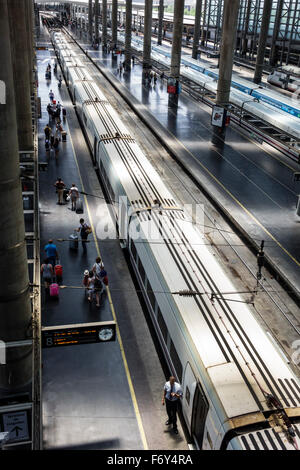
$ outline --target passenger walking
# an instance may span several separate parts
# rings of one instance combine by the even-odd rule
[[[54,94],[52,90],[50,90],[49,95],[49,97],[52,104],[54,99]]]
[[[89,271],[86,269],[84,272],[84,276],[82,282],[82,284],[85,288],[85,294],[88,294],[89,293],[88,289],[89,279],[90,278]]]
[[[155,71],[153,76],[154,82],[155,85],[157,81],[157,75]]]
[[[50,144],[49,140],[46,140],[45,143],[45,148],[47,157],[51,156],[50,155]]]
[[[55,156],[56,160],[58,158],[59,150],[59,139],[56,137],[54,141],[53,147],[55,151]]]
[[[175,434],[178,434],[177,423],[177,418],[178,404],[181,397],[182,399],[182,390],[180,384],[175,381],[175,377],[171,376],[168,382],[166,382],[164,386],[164,390],[162,400],[162,405],[166,404],[166,408],[168,419],[165,424],[168,425],[172,425]]]
[[[52,134],[50,138],[50,142],[51,150],[53,148],[55,139],[54,135]]]
[[[164,73],[162,70],[162,74],[161,72],[160,76],[162,82],[164,79]]]
[[[41,270],[43,281],[44,281],[45,289],[48,289],[51,283],[52,283],[53,275],[53,267],[48,258],[46,258],[41,266]]]
[[[96,275],[100,276],[101,271],[104,269],[104,265],[100,257],[97,257],[93,266],[92,270]]]
[[[45,137],[46,140],[49,140],[50,136],[52,131],[50,126],[47,124],[44,129]]]
[[[75,184],[76,183],[72,183],[72,187],[70,188],[69,195],[71,199],[72,206],[71,210],[74,211],[76,210],[76,204],[77,200],[79,197],[79,193],[78,189]]]
[[[82,247],[84,252],[86,252],[87,251],[86,244],[88,237],[88,236],[91,232],[92,231],[90,227],[85,223],[83,218],[81,218],[80,221],[80,227],[79,225],[78,229],[74,229],[78,232],[80,232],[80,234],[82,242]]]
[[[62,205],[63,203],[63,196],[65,185],[61,178],[58,178],[55,184],[53,185],[56,187],[56,191],[58,195],[58,200],[57,204]]]
[[[48,262],[52,265],[53,269],[54,267],[58,258],[58,254],[57,249],[55,243],[54,245],[52,238],[51,240],[50,238],[48,243],[44,248],[45,253],[46,251]]]

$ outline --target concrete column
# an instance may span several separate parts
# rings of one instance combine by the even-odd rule
[[[99,45],[99,0],[95,0],[95,40]]]
[[[0,0],[0,61],[1,65],[0,74],[0,79],[6,86],[6,104],[0,104],[0,190],[2,230],[0,240],[0,339],[6,343],[28,339],[31,323],[31,310],[24,221],[19,164],[17,127],[16,116],[11,42],[9,24],[8,5],[12,0]],[[32,378],[32,347],[18,347],[6,348],[6,364],[0,366],[0,389],[12,393],[29,384]]]
[[[199,44],[200,34],[200,22],[202,7],[202,0],[196,0],[195,20],[194,34],[193,41],[192,57],[193,59],[197,59],[197,53]]]
[[[126,10],[125,31],[125,64],[126,70],[130,70],[131,66],[131,46],[132,30],[131,26],[132,22],[132,0],[126,0]]]
[[[92,42],[93,36],[93,5],[92,0],[89,0],[88,9],[88,37],[90,42]]]
[[[117,44],[117,32],[118,20],[117,16],[118,12],[118,0],[112,0],[112,44],[115,45]]]
[[[30,88],[30,94],[33,95],[33,82],[34,81],[33,74],[35,54],[34,51],[35,42],[34,44],[33,25],[33,4],[32,0],[25,0],[25,13],[27,25],[27,38],[26,45],[28,61],[28,69]]]
[[[270,56],[269,62],[271,66],[276,66],[277,62],[277,47],[276,42],[277,42],[280,25],[284,0],[278,0],[276,14],[274,26]]]
[[[102,0],[102,45],[104,49],[107,45],[107,0]]]
[[[144,30],[143,53],[143,72],[147,72],[151,67],[151,46],[152,24],[152,12],[153,0],[145,0],[144,19]]]
[[[260,32],[258,48],[256,61],[255,72],[253,81],[257,84],[261,82],[264,62],[266,44],[267,44],[268,33],[272,8],[272,0],[265,0],[264,3],[263,14],[261,24],[261,28]]]
[[[242,57],[246,57],[247,50],[248,46],[248,41],[247,36],[249,28],[250,15],[251,11],[251,4],[252,0],[248,0],[247,10],[246,15],[245,21],[243,34],[242,39]]]
[[[239,0],[224,0],[222,36],[220,51],[219,72],[218,86],[217,89],[216,105],[226,109],[229,102],[230,91],[232,72],[233,61],[235,40],[236,40],[237,25],[239,6]],[[225,126],[221,127],[214,126],[214,136],[218,136],[225,137]],[[214,143],[218,144],[218,139],[213,139]]]
[[[164,8],[164,0],[159,0],[158,19],[158,37],[157,44],[160,45],[162,44],[163,26]]]
[[[24,46],[28,41],[28,26],[26,22],[26,12],[25,3],[14,0],[9,0],[8,5],[9,21],[11,37],[11,42],[13,69],[14,79],[15,95],[18,136],[19,150],[33,150],[32,122],[31,103],[31,89],[30,89],[28,56],[24,51]]]
[[[171,56],[170,77],[176,79],[179,83],[180,73],[180,64],[181,56],[182,36],[183,25],[184,7],[184,0],[175,0],[174,7],[174,13],[173,36]],[[177,106],[178,102],[178,94],[169,94],[169,106]]]

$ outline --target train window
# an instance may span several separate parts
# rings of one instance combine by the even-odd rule
[[[138,269],[143,283],[145,286],[145,271],[143,266],[139,258],[138,260]]]
[[[132,239],[131,241],[131,252],[134,259],[136,261],[137,254],[136,247]]]
[[[186,386],[185,394],[185,398],[188,404],[189,406],[190,404],[190,392],[188,386]]]
[[[171,339],[170,350],[170,355],[174,366],[179,380],[180,382],[182,378],[182,374],[183,370],[182,365],[176,350],[172,340]]]
[[[164,339],[167,344],[167,340],[168,332],[166,324],[162,315],[161,312],[160,308],[158,307],[157,321]]]
[[[155,293],[154,295],[153,290],[148,280],[147,287],[147,292],[148,298],[152,307],[152,308],[155,313],[155,302],[156,304]]]

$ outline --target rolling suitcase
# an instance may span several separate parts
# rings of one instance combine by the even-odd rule
[[[78,250],[78,236],[76,232],[75,232],[69,236],[69,248],[72,250]]]
[[[68,202],[68,199],[67,198],[69,193],[69,189],[64,189],[63,192],[63,197],[64,201]]]
[[[57,282],[60,282],[62,279],[63,273],[63,269],[62,265],[58,261],[54,268],[56,278]]]
[[[78,199],[76,203],[76,213],[79,214],[83,213],[84,211],[83,207],[83,203],[82,199]]]
[[[50,286],[50,297],[58,298],[59,296],[59,288],[58,284],[54,283],[53,282]]]

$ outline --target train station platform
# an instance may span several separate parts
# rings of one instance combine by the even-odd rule
[[[39,162],[48,163],[47,171],[40,173],[40,195],[41,259],[45,258],[44,247],[51,237],[56,245],[63,270],[63,284],[67,287],[60,290],[59,301],[54,301],[44,294],[42,301],[42,327],[113,320],[118,324],[117,342],[58,347],[54,349],[44,349],[42,361],[43,445],[43,449],[105,449],[124,450],[139,449],[187,450],[188,446],[183,428],[178,426],[179,434],[175,435],[165,424],[166,418],[165,408],[161,404],[163,386],[169,371],[163,369],[154,343],[124,255],[117,239],[102,240],[98,235],[103,227],[110,219],[110,213],[67,90],[64,84],[59,91],[54,73],[50,82],[45,80],[45,70],[54,54],[49,42],[49,38],[44,30],[45,37],[39,36],[48,49],[37,51],[38,77],[42,111],[42,117],[39,121]],[[61,142],[57,162],[52,155],[46,156],[44,142],[44,127],[48,122],[47,103],[50,89],[67,110],[67,120],[62,124],[67,133],[67,142]],[[98,254],[102,257],[109,279],[109,288],[99,308],[88,303],[81,285],[84,269],[91,268]],[[71,211],[69,204],[58,205],[54,185],[57,177],[61,177],[69,188],[72,183],[91,196],[84,196],[84,214],[80,215]],[[78,252],[69,251],[68,237],[78,227],[81,216],[92,228],[86,255],[79,244]]]
[[[137,62],[130,72],[118,72],[119,61],[124,60],[124,56],[113,59],[110,54],[104,53],[100,47],[97,52],[83,39],[76,38],[82,49],[94,62],[133,109],[143,122],[147,123],[156,136],[199,185],[204,192],[237,228],[250,244],[258,249],[262,240],[265,240],[265,255],[267,260],[294,293],[299,296],[300,290],[300,278],[299,274],[300,260],[300,229],[299,218],[296,214],[296,204],[300,188],[293,180],[293,173],[299,170],[298,165],[287,158],[265,143],[261,144],[250,139],[233,124],[227,129],[226,142],[217,147],[212,144],[211,109],[204,104],[196,102],[184,93],[180,95],[178,108],[169,107],[166,83],[158,80],[156,85],[142,85],[142,65]],[[75,35],[74,30],[69,33]]]

